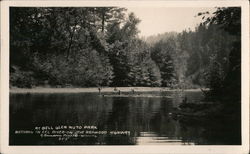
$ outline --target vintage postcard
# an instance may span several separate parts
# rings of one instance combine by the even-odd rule
[[[1,153],[127,153],[249,153],[249,1],[113,1],[1,1],[1,8]]]

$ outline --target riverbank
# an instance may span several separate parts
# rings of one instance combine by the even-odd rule
[[[17,88],[14,87],[10,88],[10,93],[84,93],[95,92],[99,92],[98,87],[86,88],[47,88],[43,87],[29,88]],[[101,92],[115,92],[119,91],[120,90],[122,92],[130,92],[133,90],[136,92],[152,92],[173,91],[202,91],[199,89],[184,89],[186,90],[178,89],[173,89],[162,87],[116,87],[116,91],[114,87],[103,87],[105,88],[101,88]],[[205,90],[207,90],[206,88]]]

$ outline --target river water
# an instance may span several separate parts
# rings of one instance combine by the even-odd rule
[[[176,92],[147,92],[132,94],[127,93],[120,95],[114,95],[110,93],[102,93],[101,95],[97,93],[55,93],[51,94],[41,93],[37,94],[33,93],[27,94],[10,94],[10,145],[195,145],[217,145],[240,144],[239,136],[231,134],[238,134],[230,122],[214,122],[203,125],[179,121],[173,114],[173,113],[186,96],[187,102],[200,103],[203,98],[202,92]],[[73,133],[73,136],[63,136],[60,131],[67,133]],[[99,132],[107,132],[103,134]]]

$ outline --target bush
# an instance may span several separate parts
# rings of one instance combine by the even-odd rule
[[[10,85],[11,87],[14,86],[21,88],[30,88],[35,85],[36,85],[35,81],[33,77],[33,72],[29,71],[21,71],[18,67],[12,66],[12,70],[10,74]]]

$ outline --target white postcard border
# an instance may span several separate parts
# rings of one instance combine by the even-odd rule
[[[1,3],[1,84],[1,109],[1,147],[0,152],[5,154],[6,153],[77,153],[121,153],[125,154],[132,153],[205,153],[249,153],[249,63],[249,1],[2,1]],[[141,146],[8,146],[9,140],[9,12],[8,10],[10,6],[42,6],[46,7],[53,6],[68,6],[72,7],[89,6],[112,6],[135,7],[208,7],[223,6],[227,7],[232,6],[242,6],[242,146],[199,146],[201,145],[193,146]]]

